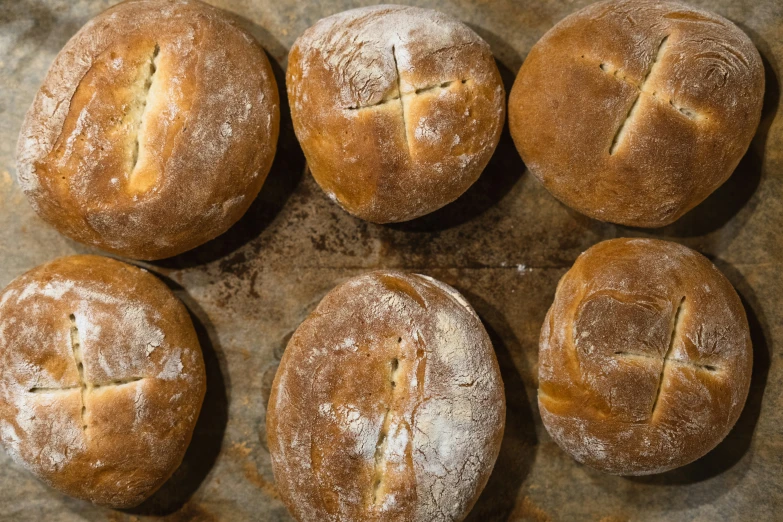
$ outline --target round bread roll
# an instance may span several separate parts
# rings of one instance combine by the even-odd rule
[[[459,521],[467,515],[486,483],[498,454],[505,425],[505,398],[497,361],[490,341],[478,316],[456,290],[427,276],[384,270],[355,277],[331,290],[291,337],[274,380],[267,415],[267,432],[274,473],[280,494],[294,517],[301,521]]]
[[[641,0],[623,0],[595,3],[558,22],[531,50],[519,72],[509,98],[509,123],[512,137],[527,167],[557,199],[578,211],[599,220],[639,227],[659,227],[672,223],[703,200],[728,179],[749,146],[760,119],[764,89],[764,69],[758,52],[749,38],[731,22],[719,16],[678,3]]]
[[[279,124],[279,97],[270,65],[261,47],[222,12],[196,0],[130,0],[114,6],[86,24],[58,54],[23,123],[17,150],[19,182],[31,203],[43,219],[69,238],[124,256],[140,259],[158,259],[182,253],[223,233],[244,214],[259,191],[269,171],[276,148]]]
[[[95,256],[64,257],[38,267],[15,279],[0,296],[0,440],[11,457],[47,484],[71,496],[115,508],[128,508],[140,503],[160,487],[179,466],[189,444],[205,393],[205,369],[197,337],[185,307],[161,281],[143,270],[112,259]]]
[[[440,12],[412,7],[384,5],[354,9],[321,20],[299,37],[290,51],[287,73],[288,94],[295,131],[313,176],[326,193],[348,212],[366,220],[381,223],[405,221],[427,214],[456,199],[477,180],[497,146],[505,117],[505,92],[488,44],[464,24]]]
[[[667,241],[640,239],[618,239],[601,242],[583,253],[560,281],[553,304],[546,317],[540,338],[538,403],[544,425],[557,444],[578,461],[605,472],[622,475],[643,475],[663,472],[690,463],[713,449],[729,432],[740,415],[748,393],[752,366],[752,350],[748,324],[740,299],[728,280],[703,256],[683,246]]]

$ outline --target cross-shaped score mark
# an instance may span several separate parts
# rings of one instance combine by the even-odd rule
[[[88,426],[85,419],[86,409],[85,397],[88,392],[93,389],[110,386],[119,386],[139,381],[144,379],[144,377],[136,377],[120,380],[116,380],[106,383],[95,383],[87,382],[84,377],[84,365],[82,355],[82,346],[81,341],[76,323],[75,315],[71,314],[69,317],[71,323],[70,334],[72,353],[78,372],[79,383],[75,386],[55,387],[34,387],[27,391],[31,393],[61,393],[69,390],[80,389],[81,413],[82,428],[86,431]]]
[[[426,92],[438,89],[445,89],[452,85],[456,81],[447,81],[427,86],[403,93],[401,83],[401,76],[398,64],[395,46],[392,46],[392,55],[395,67],[397,87],[397,94],[389,98],[386,98],[376,103],[368,105],[359,105],[346,108],[351,111],[368,109],[384,105],[393,101],[399,100],[401,114],[403,126],[403,132],[407,148],[410,154],[410,145],[407,131],[405,99],[410,96],[416,96]],[[469,81],[467,79],[463,79],[459,82],[464,85]]]
[[[654,416],[655,410],[658,404],[662,389],[664,377],[668,366],[673,365],[686,366],[698,371],[716,372],[718,369],[712,365],[700,364],[690,361],[671,358],[673,350],[676,341],[680,336],[679,331],[682,318],[685,297],[682,297],[675,312],[672,329],[667,350],[663,358],[656,393],[650,413],[650,419]],[[638,358],[660,360],[649,355],[622,351],[618,351],[614,354],[629,358]]]
[[[690,109],[675,104],[671,97],[666,99],[653,90],[647,88],[649,81],[658,70],[657,66],[661,61],[665,53],[669,36],[667,35],[660,42],[654,59],[642,80],[638,82],[622,74],[621,70],[606,63],[598,64],[601,70],[636,88],[637,95],[625,119],[618,128],[610,145],[609,154],[613,156],[622,141],[631,123],[635,119],[643,94],[648,95],[660,102],[665,103],[690,120],[696,121],[701,118],[700,114]]]

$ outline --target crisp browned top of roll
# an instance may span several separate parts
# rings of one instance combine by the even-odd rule
[[[547,315],[540,337],[538,401],[543,422],[553,439],[575,459],[597,469],[615,474],[636,475],[662,472],[689,463],[710,451],[727,435],[741,413],[748,392],[752,365],[752,349],[746,315],[737,293],[719,270],[700,254],[676,243],[645,239],[617,239],[599,243],[581,255],[559,283],[553,305]]]
[[[485,485],[499,451],[505,420],[505,404],[503,386],[493,348],[479,318],[456,290],[429,277],[386,270],[355,277],[333,289],[295,332],[286,349],[274,381],[267,416],[267,431],[275,478],[282,497],[294,517],[302,521],[462,521]]]
[[[496,148],[504,120],[505,92],[488,44],[464,24],[441,12],[413,7],[382,5],[350,10],[321,20],[299,37],[290,51],[287,73],[287,86],[294,127],[314,177],[327,194],[351,214],[375,222],[402,222],[432,212],[459,197],[479,176]]]
[[[514,141],[526,165],[553,195],[569,206],[593,218],[632,226],[655,227],[670,224],[703,200],[731,175],[750,143],[759,122],[764,89],[764,72],[760,55],[746,34],[723,17],[678,3],[641,0],[615,0],[595,3],[567,17],[546,33],[531,50],[518,75],[509,100],[509,124]]]
[[[244,213],[262,186],[274,156],[279,126],[279,98],[269,62],[257,43],[222,12],[195,0],[130,0],[114,6],[86,24],[58,54],[24,121],[18,144],[19,182],[39,215],[70,238],[139,260],[162,258],[188,250],[224,232]]]
[[[0,440],[11,457],[46,483],[71,496],[114,507],[129,507],[139,504],[161,486],[179,466],[191,438],[205,392],[205,371],[198,340],[185,307],[162,282],[147,272],[112,259],[95,256],[64,257],[38,267],[15,279],[0,295]]]

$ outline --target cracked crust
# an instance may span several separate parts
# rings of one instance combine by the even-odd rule
[[[287,86],[294,127],[313,176],[325,192],[344,209],[360,218],[379,223],[406,221],[434,211],[459,197],[478,179],[498,143],[505,116],[505,92],[488,44],[464,24],[442,13],[413,7],[382,5],[350,10],[321,20],[300,36],[290,51],[287,73]]]
[[[509,98],[509,125],[514,142],[527,167],[558,200],[595,219],[632,226],[659,227],[673,222],[702,201],[728,179],[749,146],[760,119],[764,89],[764,70],[760,55],[747,35],[723,17],[678,3],[641,0],[615,0],[595,3],[565,18],[544,35],[531,50],[519,72]]]
[[[429,277],[385,270],[358,276],[334,288],[295,332],[286,349],[274,381],[267,414],[267,432],[275,478],[282,497],[294,517],[303,521],[442,521],[463,520],[488,480],[499,450],[505,422],[505,402],[503,386],[493,348],[479,318],[455,290]]]
[[[70,256],[37,267],[12,281],[0,296],[0,439],[9,455],[45,483],[73,497],[116,508],[136,506],[158,489],[178,467],[191,439],[205,392],[205,369],[197,338],[185,307],[161,281],[145,271],[118,261],[98,256]]]
[[[259,45],[221,11],[195,0],[128,0],[109,9],[86,24],[58,54],[23,123],[17,148],[19,182],[31,203],[42,218],[66,236],[113,253],[137,259],[158,259],[184,252],[223,233],[244,214],[264,183],[275,153],[279,122],[279,99],[270,64]]]
[[[747,320],[740,299],[728,280],[704,256],[676,243],[645,239],[617,239],[601,242],[583,253],[561,280],[540,336],[538,404],[544,425],[554,440],[576,460],[605,472],[623,475],[641,475],[663,472],[689,463],[708,453],[728,434],[742,411],[748,393],[752,367],[752,348]]]

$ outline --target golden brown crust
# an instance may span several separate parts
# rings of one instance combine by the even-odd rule
[[[488,45],[464,24],[440,12],[412,7],[384,5],[350,10],[321,20],[299,37],[290,51],[287,73],[288,93],[294,126],[312,174],[324,191],[348,212],[372,222],[403,222],[433,211],[456,199],[479,177],[497,145],[505,116],[505,96],[500,76]]]
[[[268,439],[278,490],[293,516],[302,521],[461,521],[473,505],[491,473],[503,436],[505,409],[503,386],[493,348],[479,318],[455,290],[429,277],[385,270],[358,276],[331,290],[292,336],[275,377],[267,415]]]
[[[749,388],[752,365],[752,349],[746,316],[740,299],[727,279],[704,256],[676,243],[645,239],[617,239],[601,242],[583,253],[561,280],[541,333],[539,360],[539,406],[543,422],[553,439],[578,461],[605,472],[626,475],[658,473],[687,464],[709,452],[727,435],[742,411]]]
[[[157,259],[181,253],[222,233],[241,217],[262,187],[275,153],[279,123],[279,99],[270,64],[258,44],[222,12],[195,0],[130,0],[114,6],[86,24],[58,54],[27,115],[20,134],[17,153],[19,181],[37,212],[60,232],[76,240],[115,253],[138,259]]]
[[[103,505],[122,508],[137,505],[159,488],[179,466],[192,435],[205,392],[205,369],[198,341],[186,308],[161,281],[145,271],[109,258],[94,256],[70,256],[37,267],[12,281],[0,296],[0,439],[12,458],[49,485],[69,495]]]
[[[750,144],[759,121],[764,89],[764,69],[758,52],[748,37],[732,23],[720,16],[678,3],[641,0],[622,0],[594,3],[559,22],[531,50],[518,75],[509,99],[509,126],[516,145],[529,170],[563,203],[593,218],[632,226],[657,227],[669,224],[702,201],[729,177]]]

